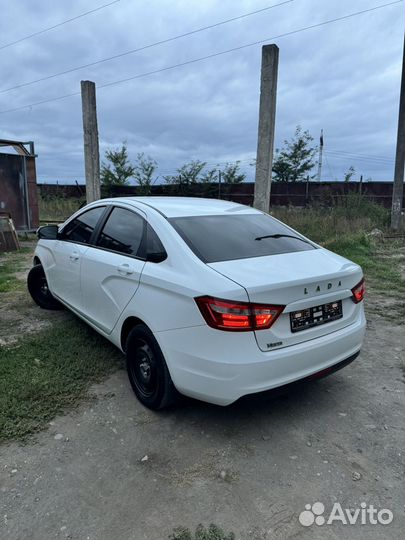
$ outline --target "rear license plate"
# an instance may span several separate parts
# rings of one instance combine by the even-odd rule
[[[333,302],[293,312],[290,313],[290,318],[291,330],[293,333],[330,322],[342,318],[343,315],[342,310],[342,300]]]

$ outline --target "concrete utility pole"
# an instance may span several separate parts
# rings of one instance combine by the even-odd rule
[[[321,181],[322,169],[322,165],[323,145],[323,129],[321,129],[320,140],[319,147],[318,164],[317,181],[319,182]]]
[[[279,49],[275,44],[262,46],[262,53],[260,100],[257,153],[254,195],[254,207],[265,212],[269,212],[273,155],[275,125],[277,82],[278,69]]]
[[[405,156],[405,35],[404,38],[404,42],[401,84],[400,95],[399,112],[397,138],[396,155],[395,163],[394,180],[392,200],[391,223],[391,228],[394,230],[398,230],[401,223],[401,217],[403,193]]]
[[[84,144],[85,171],[86,185],[86,196],[87,204],[101,198],[100,187],[100,169],[99,146],[96,104],[96,94],[95,83],[90,81],[81,81],[82,112],[83,120]]]

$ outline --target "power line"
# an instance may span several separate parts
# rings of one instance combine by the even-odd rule
[[[293,0],[285,0],[283,2],[265,7],[261,9],[247,13],[197,29],[159,41],[137,48],[133,49],[108,57],[89,63],[78,66],[40,78],[13,86],[5,89],[0,90],[0,93],[5,93],[15,89],[17,89],[28,86],[47,80],[97,65],[126,56],[132,54],[160,45],[168,43],[194,34],[239,20],[283,5],[295,1]]]
[[[234,165],[232,164],[238,163],[243,164],[241,163],[251,162],[256,157],[253,157],[249,159],[234,159],[236,160],[229,159],[226,161],[206,161],[199,159],[189,159],[188,162],[195,161],[199,161],[206,164],[205,165],[206,167],[210,167],[214,168],[218,166],[224,166],[229,164]]]
[[[333,153],[348,154],[357,155],[365,157],[374,157],[379,159],[383,159],[391,161],[394,159],[387,156],[382,156],[366,154],[359,153],[341,150],[335,150],[333,147],[331,151],[335,152]]]
[[[204,56],[169,66],[122,79],[96,86],[99,89],[106,88],[134,80],[174,69],[180,67],[216,57],[243,49],[261,44],[268,41],[296,34],[308,30],[326,25],[335,22],[348,19],[355,16],[369,12],[378,10],[402,2],[402,0],[395,0],[395,1],[356,12],[350,14],[325,21],[311,25],[295,30],[274,36],[254,42]],[[9,113],[60,100],[77,95],[81,95],[79,91],[52,98],[50,98],[29,104],[1,111],[0,114]]]
[[[332,171],[332,169],[329,162],[327,155],[325,153],[325,159],[329,172],[331,179],[332,181],[334,177],[335,176]]]
[[[360,157],[368,159],[372,159],[392,163],[395,159],[384,156],[381,156],[365,154],[361,154],[353,152],[342,151],[336,150],[328,150],[329,153],[339,155],[347,156]]]
[[[377,163],[389,165],[393,163],[393,159],[392,161],[386,160],[381,160],[377,158],[357,156],[352,154],[348,155],[335,154],[335,153],[328,151],[328,155],[332,158],[342,159],[349,160],[357,160],[375,162]]]
[[[364,163],[368,164],[370,167],[373,166],[391,167],[392,167],[392,164],[386,162],[376,161],[364,158],[350,158],[346,156],[334,156],[329,154],[330,159],[338,159],[343,160],[347,163],[351,163],[352,164],[357,162]]]
[[[348,160],[353,159],[358,159],[364,161],[375,161],[375,162],[384,164],[388,165],[392,164],[395,160],[381,159],[372,157],[372,156],[368,157],[351,154],[335,154],[334,152],[330,152],[328,151],[329,156],[332,158],[344,159]]]
[[[0,50],[10,47],[21,42],[42,34],[76,20],[101,10],[114,4],[121,0],[113,0],[113,1],[93,9],[88,11],[69,19],[63,21],[52,26],[48,27],[36,32],[18,39],[12,42],[0,46]]]
[[[352,161],[361,161],[384,165],[392,165],[394,161],[394,160],[388,161],[390,160],[382,160],[377,158],[369,157],[365,157],[353,155],[346,155],[336,154],[333,152],[327,151],[327,153],[331,158],[342,159],[346,160],[347,161],[351,160]]]

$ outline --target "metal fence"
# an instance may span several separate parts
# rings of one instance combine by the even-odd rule
[[[271,206],[309,206],[315,204],[322,204],[326,206],[333,206],[337,199],[347,197],[354,193],[361,194],[368,199],[389,208],[391,204],[393,182],[303,182],[291,183],[273,182],[271,190]],[[152,186],[152,195],[179,196],[197,196],[213,198],[219,198],[219,189],[218,184],[196,184],[188,186],[170,185],[166,184]],[[242,183],[240,184],[222,184],[220,191],[221,198],[249,205],[253,204],[254,183]],[[85,196],[85,185],[38,184],[39,192],[42,197],[72,197],[79,198]],[[138,186],[115,187],[110,193],[103,195],[120,196],[132,196],[140,194]]]

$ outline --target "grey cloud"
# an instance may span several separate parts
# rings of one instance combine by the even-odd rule
[[[325,151],[341,151],[390,158],[394,156],[403,33],[401,3],[378,11],[276,40],[280,50],[276,146],[292,135],[297,124],[309,129],[317,141],[320,129],[325,129]],[[173,171],[188,159],[200,159],[213,163],[239,159],[247,160],[255,154],[256,147],[261,45],[129,82],[121,85],[98,90],[98,109],[101,151],[127,140],[131,157],[144,150],[158,160],[161,171]],[[156,2],[142,3],[123,0],[116,5],[0,52],[3,88],[133,48],[271,4],[257,1]],[[99,85],[275,35],[320,21],[370,7],[368,0],[350,1],[297,0],[285,6],[174,42],[31,86],[0,95],[0,111],[80,90],[80,80],[89,78]],[[39,181],[83,179],[82,135],[80,97],[76,96],[18,112],[0,115],[0,137],[35,140],[38,155],[38,175]],[[19,0],[2,7],[3,43],[84,11],[83,2],[55,3],[50,0]],[[358,172],[376,179],[392,179],[393,163],[327,154],[323,177],[342,177],[344,171],[353,164]],[[89,9],[102,3],[94,0],[85,7]],[[253,169],[243,162],[251,178]]]

